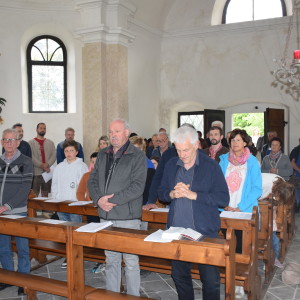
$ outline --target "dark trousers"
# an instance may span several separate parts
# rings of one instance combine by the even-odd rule
[[[242,253],[242,242],[243,234],[242,230],[235,230],[236,240],[236,253]],[[226,239],[226,235],[227,231],[226,229],[221,229],[222,233],[223,234],[225,239]]]
[[[188,262],[176,261],[172,261],[172,277],[174,281],[178,295],[179,300],[194,300],[194,293],[192,280],[191,273],[191,268],[192,264]],[[202,264],[199,264],[198,266],[201,277],[202,286],[203,300],[220,300],[220,274],[218,268],[214,266]]]

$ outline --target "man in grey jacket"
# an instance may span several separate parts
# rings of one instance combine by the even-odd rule
[[[4,148],[5,152],[0,158],[0,214],[12,214],[26,216],[27,214],[27,201],[29,192],[31,187],[33,172],[32,159],[24,155],[17,149],[20,143],[18,132],[14,129],[7,129],[3,131],[1,143]],[[19,237],[15,237],[15,240],[18,252],[18,272],[23,273],[30,273],[30,257],[28,239]],[[11,247],[11,237],[7,235],[0,235],[0,260],[3,269],[14,271],[13,255]],[[0,290],[2,290],[9,286],[8,284],[0,283]],[[23,288],[20,287],[18,291],[19,295],[23,292]]]
[[[113,222],[113,226],[124,228],[140,229],[140,221],[142,213],[143,192],[145,185],[147,171],[146,156],[142,151],[132,145],[128,139],[130,132],[129,127],[125,120],[119,119],[110,122],[109,131],[110,146],[100,151],[97,158],[95,166],[90,176],[88,183],[88,187],[90,195],[93,201],[97,206],[101,222],[109,220]],[[128,294],[139,296],[140,280],[139,257],[135,255],[109,251],[105,251],[106,259],[106,288],[111,291],[120,292],[121,277],[121,270],[122,256],[126,265],[125,271],[127,291]]]

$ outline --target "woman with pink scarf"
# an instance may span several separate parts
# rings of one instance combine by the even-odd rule
[[[219,163],[224,175],[229,189],[230,201],[228,206],[224,208],[224,210],[236,212],[252,212],[252,208],[258,205],[258,200],[262,193],[262,179],[259,162],[250,152],[249,148],[246,147],[250,139],[245,130],[239,129],[233,129],[229,137],[230,152],[220,156],[220,163]],[[236,253],[242,253],[242,230],[236,230],[235,232],[237,240]],[[236,298],[242,298],[244,295],[244,291],[243,287],[237,286],[236,289]]]
[[[224,210],[242,212],[252,212],[253,206],[258,206],[258,200],[262,193],[262,180],[260,167],[257,159],[252,155],[247,147],[249,137],[245,130],[239,129],[234,129],[231,133],[229,138],[230,152],[220,156],[220,166],[226,179],[230,195],[230,202],[228,206],[224,208]]]

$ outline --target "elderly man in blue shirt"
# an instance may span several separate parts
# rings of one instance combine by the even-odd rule
[[[171,159],[166,164],[161,184],[158,192],[159,198],[170,203],[170,208],[167,226],[191,228],[199,232],[208,237],[218,237],[218,233],[220,226],[219,207],[224,207],[228,205],[229,201],[229,194],[227,185],[218,163],[210,158],[205,154],[198,150],[199,141],[197,132],[192,128],[184,126],[177,129],[172,136],[172,140],[175,144],[178,156]],[[191,263],[179,261],[172,261],[172,275],[178,294],[179,299],[189,300],[194,299],[194,293],[191,275]],[[200,271],[203,290],[203,299],[207,300],[212,299],[216,300],[220,299],[220,275],[217,267],[203,264],[198,265]]]

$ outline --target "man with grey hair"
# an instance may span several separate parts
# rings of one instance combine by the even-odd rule
[[[110,123],[109,128],[109,132],[110,146],[100,151],[97,158],[96,163],[88,181],[88,187],[90,196],[97,207],[101,222],[109,220],[113,222],[113,226],[124,228],[140,229],[142,211],[143,195],[147,172],[146,156],[142,151],[131,144],[128,139],[130,132],[129,127],[125,120],[117,119]],[[120,293],[122,257],[126,265],[125,270],[127,293],[133,295],[139,296],[140,280],[139,257],[135,255],[110,251],[105,251],[106,259],[106,265],[105,269],[106,277],[106,289]]]
[[[3,131],[1,143],[4,149],[4,153],[0,158],[0,215],[10,214],[26,216],[27,214],[27,204],[28,196],[31,186],[33,174],[33,166],[31,158],[21,153],[18,149],[20,142],[18,132],[14,129],[7,129]],[[30,273],[30,256],[28,239],[18,237],[14,237],[18,252],[18,272],[23,273]],[[11,247],[11,236],[5,235],[0,235],[0,261],[3,269],[14,271],[13,253]],[[0,283],[0,290],[2,290],[9,286],[8,284]],[[21,294],[24,290],[20,287],[17,293]]]
[[[12,129],[14,129],[17,131],[20,142],[18,149],[21,153],[31,158],[32,156],[31,149],[29,143],[23,140],[23,128],[21,123],[17,123],[12,126]],[[4,153],[4,148],[2,148],[2,153]]]
[[[65,140],[61,142],[57,145],[56,151],[56,155],[57,163],[58,164],[64,160],[65,158],[64,150],[63,147],[65,142],[68,141],[73,141],[75,136],[75,131],[73,128],[69,127],[65,129]],[[84,161],[84,156],[83,149],[82,145],[78,142],[77,141],[78,148],[78,152],[76,156],[77,157],[82,158],[82,161]]]
[[[168,149],[170,145],[169,144],[169,138],[167,133],[165,132],[160,132],[158,135],[158,147],[153,150],[152,155],[153,156],[162,157],[163,153]]]
[[[197,131],[189,127],[184,126],[177,129],[172,136],[172,140],[175,144],[178,156],[171,159],[166,164],[161,184],[158,191],[159,197],[170,204],[167,227],[171,226],[189,228],[193,229],[201,233],[205,236],[214,238],[218,237],[218,233],[220,226],[219,207],[224,207],[228,205],[229,201],[228,187],[218,163],[210,158],[198,149],[199,142]],[[178,294],[179,299],[194,299],[194,294],[192,280],[190,272],[191,268],[191,263],[178,261],[172,261],[172,275]],[[198,265],[201,276],[203,295],[204,300],[212,299],[216,300],[220,299],[220,277],[218,268],[214,266],[200,264]]]
[[[146,155],[149,159],[152,155],[153,150],[157,148],[159,146],[158,143],[158,134],[156,133],[154,134],[153,134],[151,139],[152,143],[152,146],[148,147],[147,147],[146,151]]]

